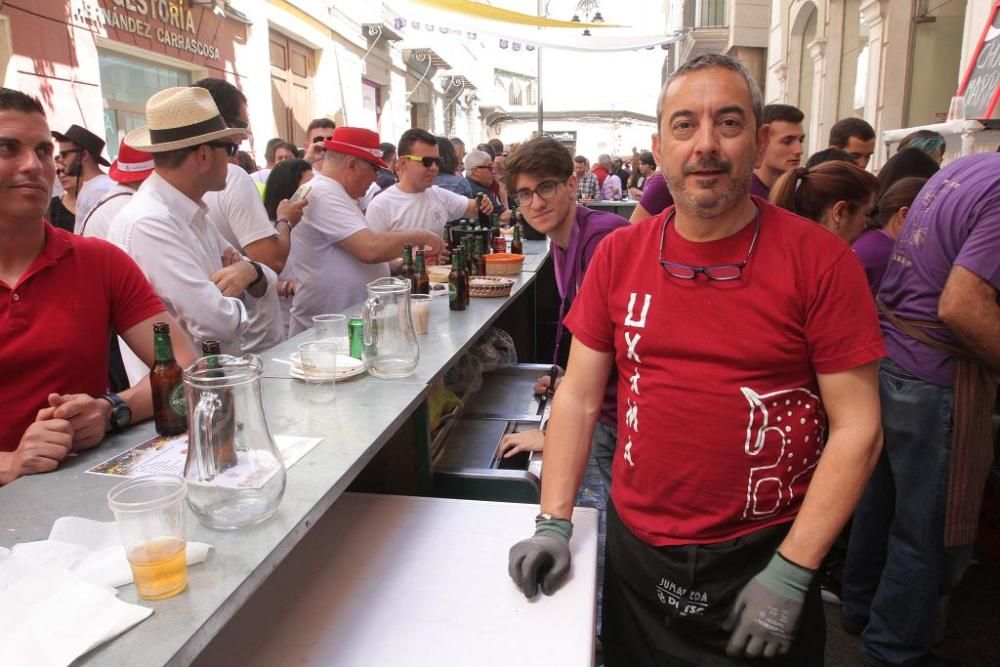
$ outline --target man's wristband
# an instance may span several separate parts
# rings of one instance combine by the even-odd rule
[[[250,259],[245,259],[254,269],[256,273],[256,277],[247,287],[253,287],[260,283],[261,281],[265,279],[265,275],[259,263],[255,261]]]

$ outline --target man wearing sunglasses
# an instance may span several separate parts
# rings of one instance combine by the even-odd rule
[[[147,125],[130,132],[124,139],[130,147],[153,154],[154,171],[112,222],[108,239],[135,258],[165,305],[197,348],[207,339],[221,340],[224,353],[240,353],[248,321],[244,297],[262,298],[276,279],[275,273],[265,265],[243,257],[238,250],[226,241],[209,219],[203,199],[207,193],[226,188],[229,162],[246,130],[228,127],[210,93],[202,87],[167,88],[153,95],[146,103]]]
[[[106,167],[111,165],[102,155],[105,142],[92,132],[78,125],[73,125],[63,133],[53,131],[52,134],[59,146],[59,153],[56,159],[57,165],[63,169],[66,176],[75,178],[77,182],[76,211],[76,221],[74,233],[81,234],[81,225],[91,210],[103,196],[115,184],[100,167]]]
[[[399,181],[373,199],[369,205],[365,214],[369,225],[374,231],[387,231],[425,228],[440,237],[447,222],[461,218],[472,218],[478,215],[477,200],[454,193],[433,184],[440,171],[441,162],[436,137],[423,129],[410,129],[403,133],[397,147],[398,160],[396,170]],[[488,198],[482,198],[482,211],[489,214],[494,210]]]
[[[566,322],[574,336],[565,377],[556,392],[545,440],[545,477],[535,535],[510,549],[509,574],[527,596],[555,591],[569,571],[572,509],[612,367],[618,379],[618,441],[607,521],[602,640],[606,665],[711,664],[768,664],[797,667],[824,663],[825,619],[815,571],[852,512],[879,455],[881,440],[876,361],[886,353],[863,271],[848,245],[818,226],[748,194],[749,178],[768,140],[760,92],[744,65],[729,56],[704,54],[673,72],[660,95],[653,146],[677,204],[659,215],[610,234],[598,247]]]
[[[326,150],[325,142],[330,141],[336,128],[336,124],[331,119],[324,117],[312,119],[307,128],[307,137],[306,139],[304,159],[314,165],[314,169],[320,170]]]

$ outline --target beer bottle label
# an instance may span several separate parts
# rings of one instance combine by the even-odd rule
[[[187,405],[184,385],[182,381],[176,385],[171,391],[169,398],[169,405],[174,412],[183,417],[187,417]]]
[[[449,298],[449,302],[456,302],[458,295],[458,291],[456,286],[454,282],[449,282],[448,293]]]

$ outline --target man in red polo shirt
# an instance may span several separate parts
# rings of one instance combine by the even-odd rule
[[[0,88],[0,341],[0,405],[0,485],[24,475],[54,470],[69,452],[97,446],[107,432],[150,417],[152,409],[148,379],[117,395],[107,393],[108,337],[112,327],[146,363],[151,365],[153,356],[152,324],[157,321],[174,323],[134,262],[118,248],[101,240],[79,237],[53,227],[43,219],[54,179],[53,142],[40,101],[13,89]],[[185,337],[173,337],[175,356],[183,366],[196,356]]]

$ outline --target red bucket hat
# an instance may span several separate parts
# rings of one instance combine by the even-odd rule
[[[324,142],[325,147],[330,151],[347,154],[366,160],[380,168],[387,169],[387,165],[382,159],[383,152],[380,147],[380,139],[377,133],[366,129],[342,126],[335,129],[331,140]]]
[[[117,158],[112,164],[109,171],[109,177],[117,183],[131,183],[145,180],[153,171],[154,167],[152,154],[144,151],[140,151],[127,145],[121,141]]]

